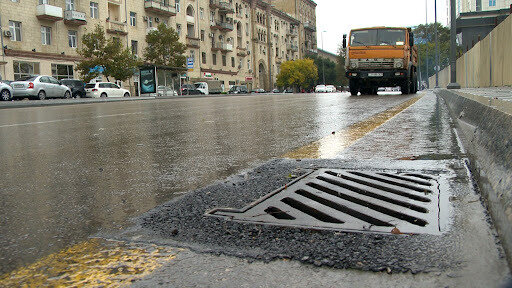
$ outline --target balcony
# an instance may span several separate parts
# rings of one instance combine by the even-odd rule
[[[146,29],[146,34],[148,34],[154,31],[156,31],[159,29],[156,27],[150,27]]]
[[[172,6],[164,4],[164,2],[158,1],[149,0],[145,0],[144,5],[145,10],[148,12],[153,12],[153,13],[165,16],[175,16],[176,14],[176,10],[175,6]]]
[[[231,5],[228,1],[216,0],[210,0],[210,7],[215,9],[219,9],[219,13],[230,14],[234,13],[235,12],[232,3]]]
[[[318,50],[314,48],[308,48],[307,51],[308,54],[318,54]]]
[[[210,25],[211,29],[217,29],[223,31],[232,31],[234,30],[234,26],[232,22],[225,22],[217,21],[215,22],[210,22]]]
[[[298,45],[294,44],[292,44],[288,43],[286,46],[288,51],[297,52],[298,52]]]
[[[287,31],[287,35],[293,37],[297,37],[298,35],[298,31],[295,29],[291,30],[289,30]]]
[[[310,22],[305,22],[304,25],[304,29],[309,30],[313,32],[316,32],[316,26],[314,25]]]
[[[64,14],[64,23],[67,25],[73,25],[78,26],[87,24],[86,18],[86,14],[85,13],[72,10],[66,10]]]
[[[276,57],[275,60],[277,64],[281,64],[283,61],[282,57]]]
[[[36,17],[41,20],[55,21],[59,21],[63,19],[63,9],[60,7],[54,6],[47,4],[36,5]]]
[[[187,47],[195,48],[199,48],[200,46],[200,39],[198,38],[188,37],[187,35],[186,39],[186,43]]]
[[[187,23],[193,24],[195,23],[195,19],[194,16],[192,16],[186,15],[186,19]]]
[[[219,42],[212,44],[212,51],[233,52],[233,45],[231,44]]]
[[[109,20],[107,20],[107,30],[106,28],[107,33],[119,35],[121,35],[123,36],[128,34],[127,31],[126,23]]]
[[[247,50],[246,49],[241,47],[237,47],[237,56],[244,57],[248,55],[247,52]]]

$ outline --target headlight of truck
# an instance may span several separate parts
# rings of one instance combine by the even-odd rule
[[[350,68],[354,69],[358,68],[358,65],[359,63],[357,59],[350,59]]]
[[[398,68],[399,69],[404,67],[404,63],[403,59],[394,59],[394,68]]]

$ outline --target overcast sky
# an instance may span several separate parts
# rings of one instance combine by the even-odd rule
[[[322,31],[328,31],[323,33],[324,39],[323,44],[326,51],[336,53],[342,41],[342,35],[349,33],[351,29],[378,26],[391,26],[408,27],[426,23],[426,2],[428,2],[428,17],[429,23],[434,23],[434,0],[314,0],[318,5],[316,10],[317,16],[317,26],[318,48],[322,49],[321,34]],[[447,25],[447,5],[446,0],[437,0],[438,20],[442,25]]]

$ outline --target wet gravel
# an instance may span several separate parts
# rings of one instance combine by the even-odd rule
[[[462,166],[456,161],[394,161],[374,163],[368,162],[349,162],[329,160],[303,160],[303,161],[275,159],[255,169],[235,176],[202,189],[197,190],[156,208],[136,219],[137,226],[125,233],[121,237],[164,243],[189,248],[196,251],[234,256],[257,260],[270,261],[277,259],[291,259],[318,266],[359,269],[364,271],[405,272],[417,273],[421,272],[440,271],[460,265],[462,261],[457,243],[461,240],[461,235],[455,227],[448,232],[441,235],[400,235],[325,231],[239,223],[213,217],[207,217],[203,214],[210,209],[222,207],[241,208],[291,181],[290,173],[299,176],[321,167],[357,169],[380,168],[396,169],[395,171],[418,171],[434,173],[449,170],[454,167],[461,181],[453,181],[452,194],[467,193],[467,183],[464,179]],[[454,217],[453,222],[457,222],[458,218]]]

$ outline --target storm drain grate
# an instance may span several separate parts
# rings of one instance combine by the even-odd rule
[[[439,184],[435,177],[420,173],[406,173],[324,169],[319,169],[262,198],[240,210],[234,209],[217,209],[207,212],[208,216],[222,217],[234,221],[297,227],[346,231],[366,231],[390,233],[395,227],[402,233],[418,233],[437,234],[441,232],[439,227]]]

